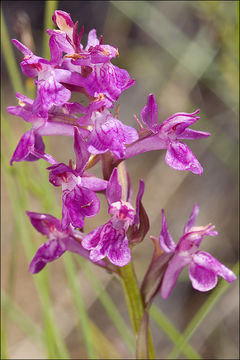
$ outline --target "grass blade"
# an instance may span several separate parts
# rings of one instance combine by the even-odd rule
[[[181,334],[176,328],[168,319],[157,306],[153,304],[150,309],[149,313],[152,318],[157,325],[161,328],[171,341],[175,344],[177,344],[179,340],[182,336]],[[184,348],[183,347],[182,352],[186,357],[188,359],[201,359],[201,357],[197,352],[190,344],[186,344]]]
[[[18,305],[14,303],[11,298],[6,292],[2,291],[2,299],[3,307],[5,310],[7,314],[14,322],[18,324],[27,335],[35,341],[42,344],[43,342],[43,333],[42,331],[31,319]]]
[[[44,20],[44,25],[43,30],[44,28],[43,39],[43,57],[47,59],[50,57],[49,40],[49,36],[46,32],[47,29],[53,29],[54,25],[53,21],[52,20],[52,16],[55,10],[57,9],[58,5],[58,1],[57,1],[51,0],[53,1],[45,1]]]
[[[12,86],[15,92],[19,92],[22,93],[24,92],[24,88],[22,83],[21,76],[19,70],[19,68],[16,62],[15,57],[11,43],[8,33],[3,13],[3,11],[1,11],[1,44],[3,55],[7,69]]]
[[[74,265],[74,263],[72,259],[71,254],[67,253],[64,257],[65,268],[68,280],[71,290],[74,302],[78,312],[80,329],[81,334],[83,335],[87,353],[89,359],[97,359],[97,355],[95,351],[94,342],[87,312],[84,303],[82,295],[80,291],[76,276],[76,271]]]
[[[105,290],[102,284],[96,277],[94,273],[89,265],[85,259],[76,256],[77,261],[88,280],[92,288],[95,292],[109,317],[112,321],[119,334],[125,342],[132,354],[134,354],[135,349],[135,345],[133,336],[130,330],[125,322],[122,317],[119,311],[114,303],[111,298]]]
[[[32,237],[26,215],[23,211],[23,208],[28,209],[28,195],[26,190],[28,182],[28,176],[24,171],[23,167],[19,167],[11,168],[7,162],[6,157],[2,156],[2,163],[4,170],[3,174],[9,199],[12,207],[12,213],[19,236],[21,238],[25,253],[29,262],[34,253],[35,247],[32,241]],[[34,277],[34,280],[38,293],[41,302],[45,325],[45,339],[48,352],[50,358],[68,358],[68,352],[55,321],[52,311],[50,298],[49,297],[49,292],[47,284],[47,270]],[[12,137],[11,132],[6,131],[10,129],[2,115],[2,127],[5,129],[5,134],[9,140],[9,146],[11,143]],[[18,181],[19,182],[15,182],[13,176],[13,171]]]

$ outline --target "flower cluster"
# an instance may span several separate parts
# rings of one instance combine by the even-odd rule
[[[21,117],[33,125],[21,138],[9,163],[42,159],[48,163],[49,181],[52,185],[62,188],[62,220],[57,219],[51,215],[32,212],[27,212],[33,227],[49,239],[37,251],[29,267],[30,273],[38,273],[48,263],[58,258],[66,251],[74,252],[111,271],[128,264],[131,259],[131,247],[142,241],[149,228],[149,221],[142,203],[144,184],[141,179],[134,209],[132,202],[132,190],[130,177],[126,170],[124,160],[148,151],[166,149],[165,161],[172,168],[178,170],[189,170],[195,174],[201,175],[204,170],[190,149],[181,140],[207,138],[210,134],[188,128],[198,120],[199,109],[192,113],[176,113],[159,124],[158,119],[158,107],[153,94],[149,95],[147,101],[141,112],[141,121],[136,117],[138,130],[123,123],[118,117],[118,107],[116,103],[121,93],[134,85],[135,80],[131,78],[127,70],[119,68],[111,63],[119,54],[117,47],[104,44],[102,35],[98,39],[95,28],[89,32],[86,46],[82,45],[83,27],[78,31],[78,22],[74,23],[68,13],[59,10],[54,13],[52,20],[58,29],[48,30],[51,58],[48,60],[35,55],[25,45],[14,39],[12,42],[23,55],[21,69],[26,76],[33,78],[36,89],[36,99],[31,99],[17,92],[18,105],[8,107],[8,113]],[[162,213],[162,228],[158,244],[162,252],[160,256],[154,255],[142,287],[143,297],[148,291],[153,294],[160,286],[163,299],[168,297],[183,267],[189,264],[189,275],[195,290],[206,291],[211,289],[217,284],[217,276],[221,276],[230,282],[235,280],[235,275],[209,254],[198,250],[202,238],[207,235],[217,235],[210,224],[205,227],[193,227],[198,209],[196,205],[184,230],[184,234],[176,247],[168,231],[164,213]],[[73,138],[75,158],[75,162],[70,160],[68,165],[57,161],[53,155],[46,153],[43,136],[65,135]],[[99,211],[101,205],[97,193],[105,194],[109,205],[108,212],[111,217],[106,223],[85,234],[83,228],[86,217],[94,217]],[[103,178],[99,178],[88,171],[99,161],[102,161]],[[70,102],[74,92],[85,99],[84,105],[80,102]],[[162,275],[157,278],[156,273]]]

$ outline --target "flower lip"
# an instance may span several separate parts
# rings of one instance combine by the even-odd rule
[[[134,209],[130,203],[121,200],[116,202],[115,202],[110,205],[108,213],[120,220],[124,221],[124,223],[128,224],[128,226],[133,224],[135,215],[134,213]]]

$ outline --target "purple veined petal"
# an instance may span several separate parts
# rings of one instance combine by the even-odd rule
[[[84,114],[87,112],[88,109],[89,108],[82,105],[77,102],[72,102],[74,103],[66,103],[65,106],[69,113],[71,114],[75,113]]]
[[[199,208],[198,204],[195,204],[188,220],[186,224],[185,225],[183,234],[185,234],[190,231],[190,230],[194,225],[196,221],[196,219],[199,213]]]
[[[201,110],[197,109],[194,113],[177,113],[173,115],[167,119],[163,121],[159,128],[160,133],[164,136],[169,134],[170,135],[174,133],[176,137],[180,136],[187,127],[195,123],[200,117],[196,116],[199,112]]]
[[[61,231],[61,224],[60,220],[48,214],[44,214],[40,213],[25,211],[28,216],[33,226],[34,226],[37,231],[48,237],[55,229],[59,231]]]
[[[70,43],[67,38],[66,33],[62,32],[59,32],[59,30],[46,29],[48,30],[46,31],[50,37],[54,38],[55,42],[55,45],[54,43],[50,44],[50,39],[49,42],[50,49],[51,55],[51,64],[52,62],[52,56],[55,57],[56,55],[54,54],[55,46],[59,48],[55,50],[58,52],[60,51],[62,56],[62,52],[64,52],[68,54],[70,54],[74,53],[74,49],[72,45]]]
[[[128,146],[127,145],[126,152],[124,158],[128,158],[133,157],[139,154],[154,150],[156,150],[167,149],[168,145],[168,141],[165,140],[167,139],[161,139],[157,134],[153,135],[151,135],[145,138],[141,139],[138,140]]]
[[[100,202],[94,192],[86,188],[76,185],[73,190],[67,192],[65,197],[64,195],[64,205],[68,210],[69,216],[71,220],[72,226],[82,228],[84,223],[83,221],[84,217],[92,217],[96,215],[99,211],[100,207]]]
[[[33,104],[33,111],[40,114],[40,115],[44,116],[53,105],[57,106],[61,106],[69,100],[71,96],[71,91],[65,88],[63,85],[56,81],[55,77],[49,73],[49,77],[45,80],[40,80],[38,83],[38,87],[37,96]]]
[[[189,256],[179,256],[177,253],[170,261],[168,265],[167,269],[164,275],[162,283],[160,292],[163,299],[167,299],[170,294],[172,291],[180,274],[184,267],[188,265],[191,261],[191,257]]]
[[[205,268],[206,270],[210,270],[214,272],[217,276],[220,276],[230,283],[236,280],[237,278],[235,274],[229,269],[221,263],[215,258],[213,256],[206,252],[201,251],[197,251],[193,256],[193,261],[194,265],[201,268]],[[194,269],[190,271],[197,275],[196,269]],[[204,288],[205,285],[200,282],[202,281],[199,281],[201,286]],[[199,290],[202,291],[208,291],[206,290]],[[204,283],[204,277],[203,279],[202,277],[203,281]]]
[[[66,250],[76,253],[86,258],[87,259],[89,259],[89,251],[84,248],[83,247],[81,243],[73,238],[74,237],[69,236],[62,239],[62,241],[65,245]]]
[[[37,153],[34,149],[35,145],[36,146],[36,150],[43,151],[44,151],[44,145],[41,137],[34,134],[33,130],[29,130],[23,135],[18,144],[10,161],[11,166],[14,161],[19,162],[24,160],[27,161],[35,161],[39,159],[39,157]]]
[[[135,141],[138,139],[138,135],[135,129],[130,127],[123,124],[118,120],[114,118],[106,113],[102,114],[97,114],[97,117],[95,121],[95,126],[88,140],[88,149],[90,153],[96,154],[103,153],[110,149],[116,157],[120,158],[124,157],[126,147],[124,145]]]
[[[107,186],[106,191],[106,195],[109,205],[113,203],[121,200],[122,192],[122,188],[118,180],[118,172],[117,168],[114,168],[113,170]]]
[[[37,129],[37,133],[42,136],[53,136],[57,135],[72,136],[73,138],[74,134],[74,126],[69,124],[65,124],[61,122],[51,122],[47,121],[43,126],[41,126]]]
[[[82,243],[81,243],[84,248],[88,250],[94,249],[99,243],[101,239],[100,237],[102,230],[105,225],[101,225],[103,226],[98,227],[92,231],[83,238]]]
[[[87,45],[85,49],[88,50],[90,46],[95,47],[97,45],[99,45],[99,41],[96,34],[96,29],[91,29],[93,30],[90,30],[88,34],[88,38]]]
[[[49,175],[49,181],[55,186],[61,186],[63,181],[63,177],[67,177],[67,173],[71,173],[75,174],[75,173],[70,167],[63,163],[58,163],[51,166],[46,169],[49,170],[50,170]]]
[[[169,232],[167,223],[164,210],[162,208],[162,226],[161,231],[159,237],[159,244],[162,250],[167,253],[170,253],[175,251],[176,245],[171,236]]]
[[[58,163],[57,162],[56,159],[51,156],[51,155],[37,151],[38,150],[34,150],[32,154],[30,155],[33,155],[36,159],[36,160],[41,158],[42,159],[53,165]],[[35,160],[34,158],[33,160]]]
[[[86,79],[76,72],[74,72],[74,73],[68,70],[64,69],[55,69],[54,72],[56,81],[60,83],[64,83],[77,86],[84,87],[86,84]]]
[[[153,94],[151,94],[148,96],[148,100],[146,106],[142,109],[141,113],[141,117],[144,124],[154,133],[156,133],[157,132],[159,128],[158,119],[158,106],[155,100],[155,98]]]
[[[117,101],[121,93],[128,88],[134,84],[135,80],[130,78],[130,76],[126,70],[120,69],[116,66],[115,66],[110,63],[105,63],[103,64],[96,64],[93,68],[93,70],[89,76],[85,79],[85,83],[84,87],[89,94],[96,97],[101,93],[107,96],[111,101]]]
[[[89,189],[93,191],[101,191],[106,189],[108,184],[108,181],[98,178],[94,176],[88,177],[83,176],[81,179],[81,186]]]
[[[66,231],[69,227],[71,222],[71,217],[70,219],[68,208],[65,204],[65,200],[66,194],[63,193],[62,202],[63,202],[62,209],[62,219],[61,221],[62,231]],[[80,227],[81,228],[83,227],[84,221],[81,216],[82,223]]]
[[[121,92],[125,90],[134,85],[135,81],[135,79],[130,79],[130,76],[126,69],[121,69],[114,65],[112,65],[113,67],[116,84],[116,87],[122,90],[121,91]]]
[[[83,248],[82,244],[70,236],[63,239],[62,238],[62,242],[64,242],[66,249],[67,250],[76,253],[85,258],[89,260],[90,252],[84,248]],[[108,265],[107,264],[104,260],[100,260],[96,262],[99,265],[104,267]]]
[[[94,64],[105,63],[110,62],[111,59],[117,57],[115,56],[119,55],[118,50],[114,47],[107,45],[97,45],[90,51],[91,55],[91,63]]]
[[[111,221],[109,221],[109,222],[99,227],[89,234],[91,236],[88,241],[88,246],[92,245],[90,253],[90,260],[94,262],[96,262],[103,259],[107,256],[107,252],[112,240],[112,231],[114,231],[113,227],[112,229]],[[85,243],[83,243],[83,246],[85,246]]]
[[[189,128],[186,128],[182,133],[177,136],[178,139],[186,139],[191,140],[205,138],[210,136],[210,133],[205,132],[201,131],[194,130]]]
[[[23,58],[23,59],[20,64],[22,71],[26,76],[33,78],[48,70],[49,69],[49,65],[51,65],[49,61],[43,58],[37,56],[32,53],[31,55],[25,55]]]
[[[56,10],[53,15],[52,18],[53,21],[60,30],[64,32],[65,32],[71,39],[72,35],[74,24],[69,13],[66,12],[61,10]]]
[[[193,262],[192,262],[189,267],[189,277],[191,281],[193,288],[199,291],[203,292],[208,291],[214,288],[217,284],[218,278],[216,273],[210,268],[203,267],[198,265]]]
[[[80,42],[81,38],[81,34],[79,38],[78,33],[78,24],[79,24],[77,20],[73,27],[72,40],[73,43],[75,47],[75,51],[76,53],[80,52],[83,48]]]
[[[87,149],[87,145],[85,141],[80,133],[80,131],[75,126],[74,131],[74,150],[76,158],[76,170],[80,176],[83,172],[86,166],[90,156],[90,154]]]
[[[59,45],[58,40],[57,42],[56,36],[50,36],[49,43],[50,52],[51,56],[51,61],[49,62],[53,65],[59,65],[61,61],[62,57],[62,50]]]
[[[188,147],[188,146],[180,142],[176,141],[169,144],[165,158],[166,163],[171,167],[176,170],[182,171],[184,170],[188,170],[195,174],[200,175],[202,174],[203,170],[202,166],[200,164],[192,152]]]
[[[126,265],[130,262],[131,258],[131,254],[130,250],[128,246],[128,239],[124,231],[116,231],[115,229],[115,233],[114,240],[113,238],[111,244],[109,247],[107,253],[108,259],[109,257],[110,262],[117,266],[121,267]]]
[[[55,239],[48,241],[41,245],[39,249],[38,249],[29,266],[29,272],[33,274],[40,272],[46,265],[47,263],[55,260],[59,258],[66,250],[64,243],[56,239]]]
[[[30,107],[33,103],[33,100],[24,95],[20,93],[16,92],[16,98],[25,104],[30,105]]]
[[[33,54],[31,50],[29,49],[19,41],[15,39],[12,39],[12,42],[19,51],[22,52],[23,55],[29,55],[31,56]]]
[[[216,231],[212,231],[215,227],[214,225],[210,224],[209,224],[205,226],[193,227],[190,230],[190,232],[184,234],[180,239],[177,245],[177,250],[183,252],[193,253],[196,252],[202,241],[205,236],[214,236],[218,235]]]
[[[27,122],[31,122],[44,121],[42,117],[40,117],[36,114],[33,114],[31,110],[29,109],[27,105],[25,106],[17,105],[19,106],[11,106],[7,107],[7,112],[13,115],[21,117]]]
[[[138,225],[140,222],[140,205],[144,192],[145,188],[145,184],[144,184],[143,180],[140,179],[139,184],[139,188],[136,199],[136,214],[134,218],[134,224]]]

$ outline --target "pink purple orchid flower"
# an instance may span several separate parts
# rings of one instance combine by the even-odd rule
[[[201,175],[203,171],[202,167],[188,146],[178,140],[185,139],[198,139],[207,137],[211,134],[187,128],[196,122],[200,118],[197,116],[199,109],[193,113],[176,113],[169,118],[163,121],[161,125],[158,124],[158,107],[153,94],[149,94],[146,106],[142,109],[141,116],[142,122],[148,127],[146,128],[141,127],[139,134],[139,140],[129,146],[127,149],[125,158],[129,158],[138,154],[153,150],[167,149],[165,160],[168,165],[174,169],[179,170],[189,170],[195,174]]]
[[[82,228],[84,225],[84,217],[93,217],[99,212],[100,206],[100,202],[95,193],[95,191],[101,191],[106,189],[107,185],[107,181],[98,178],[84,171],[90,155],[90,154],[87,150],[87,144],[81,136],[79,130],[75,127],[74,142],[74,149],[76,157],[76,167],[75,169],[62,163],[56,164],[47,168],[50,170],[49,177],[49,181],[55,186],[62,186],[62,199],[63,203],[62,214],[62,225],[63,229],[67,229],[70,223],[75,227]]]
[[[106,195],[109,205],[108,213],[113,216],[107,223],[95,229],[86,236],[82,241],[82,245],[85,249],[90,250],[90,259],[93,261],[98,261],[106,257],[108,258],[111,263],[117,266],[123,266],[128,264],[131,259],[131,252],[128,244],[129,242],[127,235],[127,231],[131,225],[139,224],[139,206],[144,190],[144,183],[140,181],[139,192],[136,204],[136,216],[134,209],[129,201],[122,201],[122,188],[118,181],[118,173],[116,167],[113,171],[108,183],[106,190]]]
[[[145,187],[144,182],[140,180],[135,209],[132,205],[132,192],[130,177],[122,162],[126,159],[151,150],[166,150],[165,162],[172,168],[178,170],[188,170],[195,174],[201,175],[204,170],[190,149],[181,140],[206,138],[211,134],[188,128],[199,119],[199,110],[192,113],[179,112],[159,124],[158,119],[158,107],[153,94],[149,94],[147,102],[140,113],[143,126],[137,118],[140,127],[138,131],[118,120],[118,105],[113,113],[115,104],[121,93],[133,85],[135,81],[125,69],[121,69],[111,63],[112,59],[119,55],[117,48],[103,43],[103,36],[97,37],[95,28],[89,32],[86,46],[82,45],[83,26],[78,33],[78,22],[74,23],[68,13],[57,9],[52,18],[58,30],[47,30],[51,56],[50,60],[39,57],[17,40],[12,40],[17,49],[24,55],[21,65],[24,74],[34,79],[38,91],[34,100],[17,93],[18,105],[8,107],[8,113],[21,117],[27,122],[32,124],[32,128],[23,134],[9,163],[42,159],[49,163],[49,180],[53,185],[62,187],[62,220],[57,219],[51,215],[32,212],[26,212],[33,226],[49,239],[37,251],[29,267],[30,273],[37,273],[43,269],[47,263],[59,258],[66,251],[74,252],[107,269],[118,273],[117,268],[127,265],[131,259],[131,248],[143,240],[150,227],[148,217],[142,203],[142,199]],[[163,298],[168,298],[184,266],[189,266],[189,274],[193,287],[200,291],[208,291],[215,287],[219,276],[230,282],[236,279],[234,273],[209,254],[198,249],[204,236],[216,236],[216,232],[211,224],[204,227],[194,227],[199,207],[195,205],[190,217],[185,226],[183,235],[176,246],[168,230],[165,213],[162,209],[162,227],[159,239],[153,239],[155,247],[153,257],[142,284],[141,295],[146,311],[159,289]],[[42,137],[53,135],[73,136],[74,140],[75,164],[70,160],[68,165],[58,161],[51,155],[45,153],[45,147]],[[100,210],[100,201],[95,193],[102,192],[106,197],[109,205],[108,212],[112,218],[86,235],[82,232],[86,217],[94,217]],[[103,180],[88,171],[99,161],[102,165]],[[88,102],[87,106],[71,99],[73,92],[85,96]]]
[[[26,211],[27,214],[32,224],[36,230],[48,238],[48,241],[42,244],[37,251],[32,260],[29,266],[29,273],[35,274],[41,271],[45,267],[48,262],[51,262],[57,259],[61,256],[67,251],[79,254],[79,255],[89,259],[89,252],[81,246],[81,241],[84,235],[80,232],[76,230],[71,226],[64,230],[62,230],[61,221],[58,219],[50,215]],[[96,263],[101,266],[106,266],[106,261],[102,260]]]
[[[212,289],[216,286],[218,280],[218,276],[220,276],[230,283],[236,280],[235,274],[229,269],[222,264],[209,253],[198,250],[204,236],[215,236],[219,234],[214,230],[215,226],[211,225],[195,227],[194,225],[200,208],[195,203],[191,214],[184,228],[183,235],[176,246],[169,232],[165,216],[164,210],[162,210],[162,227],[159,239],[160,248],[171,257],[163,277],[161,288],[161,295],[165,300],[170,294],[183,268],[187,266],[189,267],[189,275],[193,288],[199,291],[208,291]]]

